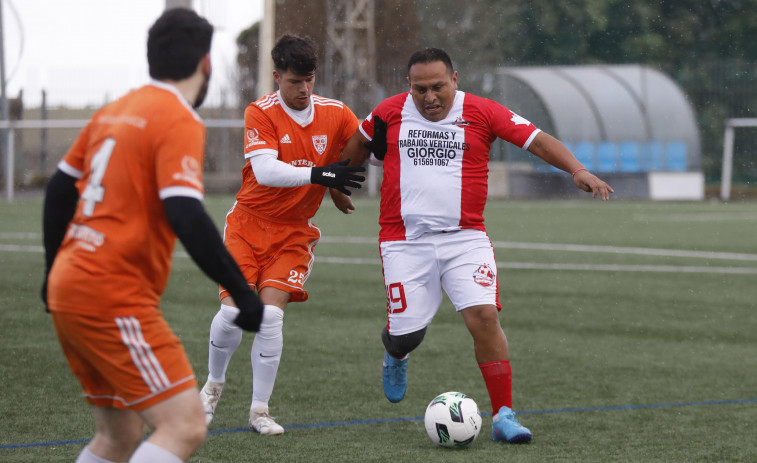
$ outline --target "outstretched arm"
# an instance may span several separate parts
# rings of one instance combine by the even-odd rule
[[[565,145],[555,138],[544,132],[539,132],[534,138],[528,147],[528,151],[539,157],[550,164],[567,172],[572,174],[575,185],[584,191],[591,192],[593,198],[599,195],[602,200],[609,200],[609,194],[615,191],[605,182],[589,172],[575,157]]]

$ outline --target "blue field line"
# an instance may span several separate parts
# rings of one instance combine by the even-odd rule
[[[734,399],[711,401],[698,401],[652,404],[594,407],[584,407],[517,411],[516,415],[541,414],[549,414],[579,412],[613,411],[658,408],[693,406],[757,403],[757,398],[750,399]],[[422,421],[424,416],[406,417],[379,419],[359,420],[288,425],[282,426],[287,429],[320,428],[400,422]],[[60,445],[85,444],[89,442],[89,439],[81,440],[60,441],[20,444],[0,445],[0,450],[37,447],[46,447]],[[251,432],[248,427],[221,430],[213,430],[208,432],[209,435],[243,432]],[[480,413],[484,416],[491,416],[491,413]]]

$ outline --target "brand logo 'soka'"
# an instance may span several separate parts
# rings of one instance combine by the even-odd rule
[[[327,135],[313,135],[312,138],[314,146],[317,151],[320,156],[325,152],[327,145]]]

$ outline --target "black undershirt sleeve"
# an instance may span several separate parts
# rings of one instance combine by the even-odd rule
[[[238,307],[244,312],[263,306],[246,281],[238,266],[224,245],[217,229],[200,201],[194,198],[186,197],[171,197],[163,200],[164,206],[168,220],[177,236],[191,257],[198,266],[207,276],[227,289]]]
[[[45,250],[46,274],[50,270],[54,259],[66,233],[67,227],[75,212],[79,196],[75,184],[77,179],[58,169],[48,183],[46,189],[43,210],[43,241]]]
[[[49,311],[47,307],[47,282],[49,273],[58,250],[64,238],[69,223],[75,212],[79,196],[76,187],[76,178],[65,173],[58,169],[48,183],[46,188],[43,209],[43,241],[45,253],[45,272],[40,294],[41,299],[45,305],[45,310]]]

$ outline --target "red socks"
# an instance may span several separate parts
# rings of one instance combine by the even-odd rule
[[[506,360],[492,362],[478,365],[481,371],[486,384],[494,414],[498,413],[500,408],[504,405],[512,409],[512,376],[510,362]]]

